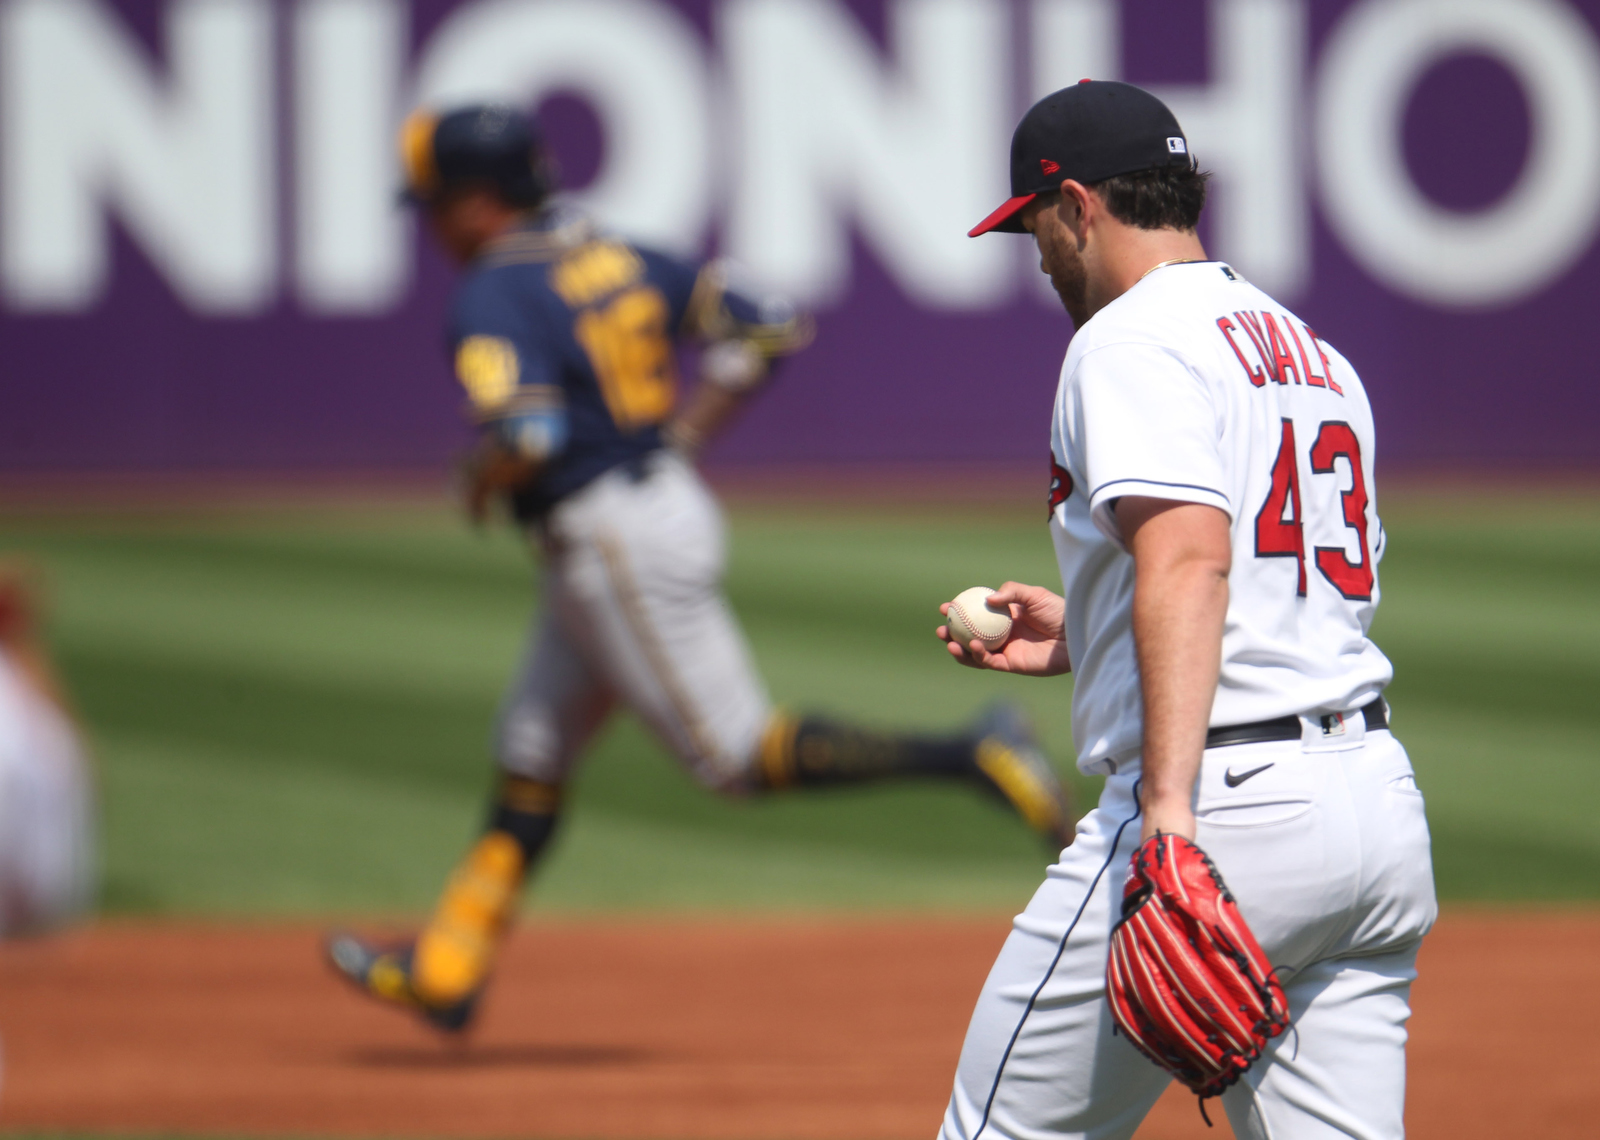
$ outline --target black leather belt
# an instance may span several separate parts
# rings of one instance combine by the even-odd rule
[[[1301,717],[1293,715],[1240,725],[1215,727],[1208,730],[1206,748],[1213,748],[1251,743],[1299,740],[1303,734]],[[1366,731],[1388,728],[1387,711],[1383,698],[1379,697],[1357,711],[1364,717]],[[1324,731],[1329,732],[1336,727],[1337,721],[1333,715],[1324,715],[1322,719]]]

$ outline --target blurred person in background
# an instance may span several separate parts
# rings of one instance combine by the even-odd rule
[[[18,566],[0,566],[0,937],[45,933],[84,915],[93,901],[95,832],[94,791],[88,761],[63,688],[38,629],[34,596],[26,573]]]
[[[686,263],[604,233],[582,215],[551,201],[552,176],[531,120],[513,108],[485,105],[411,116],[401,133],[407,198],[421,209],[441,247],[465,269],[448,324],[454,367],[481,435],[466,470],[468,511],[480,523],[502,501],[543,558],[543,613],[535,620],[525,660],[505,699],[497,736],[498,780],[483,834],[452,875],[432,918],[416,938],[390,946],[338,933],[326,945],[333,966],[373,997],[416,1012],[448,1032],[468,1025],[529,868],[546,849],[562,809],[563,789],[583,750],[614,709],[627,706],[707,789],[734,795],[892,778],[942,778],[966,782],[1007,802],[1057,850],[1071,841],[1072,816],[1063,788],[1015,706],[994,706],[964,732],[942,736],[887,734],[774,710],[722,589],[725,538],[720,508],[692,464],[697,453],[770,378],[776,361],[808,343],[811,322],[782,301],[754,299],[730,287],[723,265]],[[678,348],[699,345],[699,382],[678,406]]]

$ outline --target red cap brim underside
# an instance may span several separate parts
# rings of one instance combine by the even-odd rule
[[[967,233],[970,238],[998,230],[1009,232],[1024,232],[1020,224],[1010,224],[1018,213],[1038,195],[1028,194],[1009,199],[974,228]]]

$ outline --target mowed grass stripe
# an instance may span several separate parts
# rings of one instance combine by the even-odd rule
[[[108,903],[119,910],[240,914],[414,910],[426,904],[481,812],[492,718],[536,600],[527,552],[510,534],[473,535],[441,510],[285,514],[97,523],[63,518],[12,524],[12,543],[46,564],[57,596],[55,636],[106,765]],[[1428,793],[1441,891],[1450,898],[1600,897],[1600,840],[1588,817],[1600,787],[1591,753],[1599,718],[1587,696],[1600,678],[1600,605],[1588,584],[1600,566],[1600,510],[1589,504],[1532,515],[1516,504],[1458,509],[1406,504],[1390,510],[1378,639],[1397,663],[1396,724]],[[955,787],[888,787],[730,805],[701,791],[626,717],[602,736],[576,782],[566,834],[534,897],[547,907],[1015,907],[1038,882],[1044,854],[1001,808]],[[975,675],[944,660],[931,636],[938,602],[971,584],[1056,579],[1047,534],[1034,514],[790,509],[735,513],[728,586],[776,700],[881,724],[951,728],[1000,695],[1027,703],[1061,765],[1070,757],[1070,683]],[[1094,781],[1076,781],[1091,802]]]

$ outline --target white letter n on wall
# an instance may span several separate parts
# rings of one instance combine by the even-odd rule
[[[104,211],[113,208],[183,301],[199,312],[248,313],[270,302],[275,288],[274,177],[272,158],[272,20],[265,0],[173,0],[166,12],[168,76],[163,83],[144,53],[111,13],[94,0],[14,0],[0,15],[0,64],[3,68],[0,128],[0,275],[10,304],[21,309],[67,311],[90,308],[106,288],[109,257]]]

